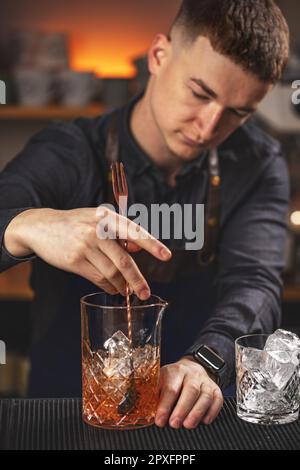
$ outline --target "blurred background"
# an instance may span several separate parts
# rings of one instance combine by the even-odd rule
[[[148,77],[146,53],[156,32],[167,32],[181,0],[97,0],[42,0],[38,3],[33,0],[1,0],[0,62],[0,79],[6,83],[6,105],[0,105],[0,169],[20,151],[31,136],[54,119],[67,120],[79,116],[96,116],[114,107],[124,104],[136,93],[145,87]],[[284,275],[283,308],[283,327],[300,333],[300,105],[292,104],[293,82],[300,79],[300,31],[298,25],[300,10],[299,0],[277,0],[291,28],[291,57],[285,75],[281,81],[262,103],[255,117],[260,126],[281,141],[287,160],[291,178],[291,197],[289,219],[289,235],[286,250],[286,267]],[[0,368],[0,396],[26,396],[27,376],[30,365],[27,358],[30,341],[30,327],[29,304],[33,296],[29,286],[30,263],[23,263],[0,275],[0,339],[6,342],[7,350],[7,365]]]

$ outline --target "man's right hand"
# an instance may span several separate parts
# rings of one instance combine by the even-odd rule
[[[97,208],[81,208],[70,210],[36,209],[29,209],[16,216],[9,224],[4,234],[4,244],[7,251],[15,257],[28,256],[33,253],[49,264],[63,270],[75,273],[87,279],[110,294],[120,293],[125,295],[127,281],[132,291],[141,299],[145,300],[151,295],[149,286],[132,257],[120,244],[116,239],[100,239],[96,232],[97,224],[101,222],[101,215],[97,215]],[[133,251],[144,249],[160,260],[169,261],[171,254],[167,247],[142,228],[136,225],[139,238],[134,237],[130,238],[130,234],[127,230],[128,224],[135,225],[132,221],[106,208],[102,212],[106,222],[113,227],[118,227],[118,237],[128,232],[128,242]]]

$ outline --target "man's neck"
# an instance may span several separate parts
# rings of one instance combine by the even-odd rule
[[[140,147],[163,173],[168,183],[175,186],[175,178],[183,166],[183,162],[168,149],[163,137],[153,117],[151,110],[151,106],[148,97],[147,90],[144,96],[136,103],[131,114],[130,121],[130,129],[136,141]]]

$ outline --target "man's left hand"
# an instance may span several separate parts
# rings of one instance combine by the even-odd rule
[[[195,428],[201,422],[209,424],[214,420],[219,413],[223,405],[223,396],[221,390],[208,374],[204,368],[191,357],[184,357],[177,362],[162,367],[160,375],[160,398],[155,420],[155,424],[160,427],[164,426],[169,422],[170,426],[177,429],[183,426],[188,429]]]

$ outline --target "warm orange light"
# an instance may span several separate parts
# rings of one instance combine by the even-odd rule
[[[77,55],[75,50],[74,54],[71,60],[71,69],[78,71],[94,71],[98,75],[102,77],[132,77],[136,74],[135,68],[130,62],[123,57],[113,57],[101,58],[101,56],[94,56],[86,54],[84,55]]]
[[[134,35],[127,37],[121,37],[116,35],[113,40],[111,39],[101,42],[97,36],[90,35],[88,39],[80,40],[78,36],[73,38],[70,42],[70,64],[71,68],[78,71],[82,70],[89,71],[93,71],[101,77],[122,77],[131,78],[137,73],[132,62],[134,58],[138,57],[146,53],[150,42],[145,38],[143,42],[139,38]]]

